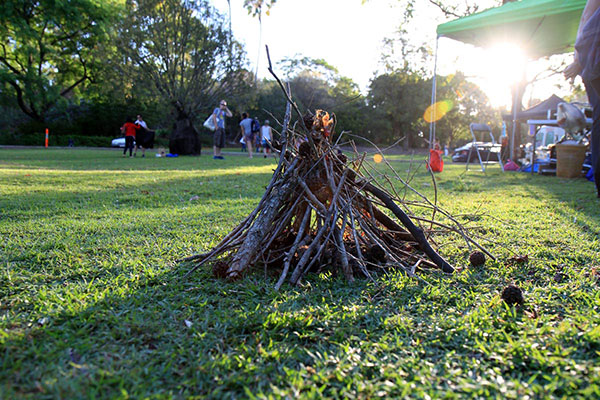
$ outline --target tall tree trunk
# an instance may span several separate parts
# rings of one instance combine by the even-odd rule
[[[180,105],[176,104],[175,107],[176,118],[172,133],[169,142],[169,149],[172,154],[191,155],[201,155],[201,145],[198,133],[194,127],[191,119]]]

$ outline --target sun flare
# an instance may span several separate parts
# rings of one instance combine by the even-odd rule
[[[527,59],[525,54],[519,46],[509,43],[501,43],[483,50],[481,56],[473,59],[473,69],[478,77],[477,82],[487,95],[493,107],[511,105],[511,86],[524,77]]]

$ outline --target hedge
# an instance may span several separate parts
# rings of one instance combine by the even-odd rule
[[[69,140],[72,139],[74,146],[93,147],[110,147],[113,138],[109,137],[96,136],[64,135],[59,136],[50,134],[49,137],[49,146],[69,146]],[[31,134],[18,134],[0,133],[0,145],[12,145],[35,146],[43,146],[45,139],[45,133]]]

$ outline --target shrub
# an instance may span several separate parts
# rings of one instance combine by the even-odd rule
[[[110,147],[112,138],[111,137],[95,136],[69,135],[67,134],[59,135],[49,135],[49,146],[68,146],[71,138],[75,147]],[[29,133],[25,134],[13,133],[4,133],[0,134],[0,145],[11,145],[34,146],[43,146],[45,137],[44,133],[40,132],[41,133]]]

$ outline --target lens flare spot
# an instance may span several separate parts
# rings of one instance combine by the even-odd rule
[[[444,100],[429,106],[425,112],[423,116],[426,122],[430,123],[432,122],[436,122],[443,118],[453,107],[453,102],[450,100]]]
[[[373,159],[376,164],[377,163],[381,163],[383,160],[383,156],[380,154],[378,153],[373,156]]]

